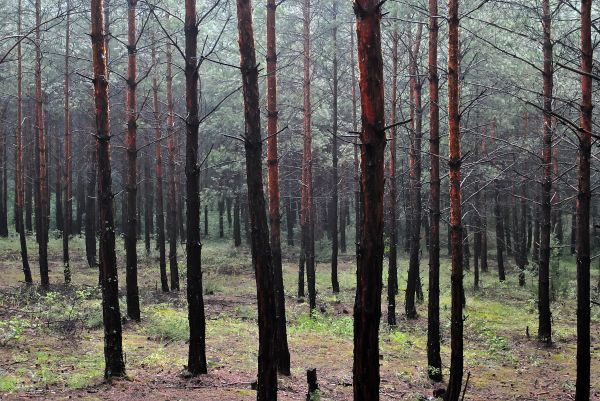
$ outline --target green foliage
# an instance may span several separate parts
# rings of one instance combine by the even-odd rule
[[[324,333],[351,338],[353,334],[353,322],[352,318],[348,316],[334,317],[326,316],[315,312],[312,317],[307,313],[298,316],[296,321],[291,324],[288,331],[291,333],[311,332]]]
[[[189,325],[187,315],[184,311],[173,309],[163,304],[159,304],[149,312],[148,323],[145,328],[145,332],[151,337],[155,339],[178,341],[186,341],[189,337]]]
[[[8,375],[0,375],[0,392],[11,392],[16,390],[17,388],[18,381],[17,380],[14,376]]]
[[[26,329],[30,327],[30,323],[27,320],[14,316],[8,320],[0,321],[0,346],[7,346],[11,342],[16,342],[20,340],[22,336]]]

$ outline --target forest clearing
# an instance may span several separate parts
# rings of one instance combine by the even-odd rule
[[[0,0],[0,257],[0,400],[41,400],[362,401],[497,400],[600,401],[600,173],[599,94],[600,2],[589,0],[221,0]]]
[[[142,257],[140,261],[140,287],[143,322],[124,321],[123,347],[128,366],[128,377],[111,386],[104,383],[100,298],[97,288],[88,284],[97,279],[97,271],[86,266],[82,239],[73,240],[73,287],[59,286],[45,296],[5,283],[18,281],[20,276],[18,248],[5,240],[1,241],[2,260],[12,260],[3,273],[3,284],[0,292],[3,315],[0,388],[3,399],[154,400],[180,399],[237,401],[256,399],[250,384],[256,380],[255,369],[257,335],[255,297],[248,251],[210,237],[204,241],[205,273],[205,302],[207,317],[207,353],[210,373],[192,380],[183,376],[187,350],[188,323],[183,292],[162,294],[157,278],[159,273],[157,257]],[[481,289],[475,294],[468,288],[465,327],[465,370],[471,374],[465,400],[572,400],[575,363],[575,333],[574,304],[571,300],[554,303],[555,343],[551,348],[539,345],[533,332],[536,325],[535,290],[529,277],[527,289],[519,289],[515,278],[498,284],[492,264],[489,273],[483,275]],[[281,400],[306,400],[306,370],[316,368],[322,400],[352,400],[352,306],[356,279],[352,255],[340,255],[340,293],[332,296],[326,260],[319,260],[316,277],[320,312],[316,319],[311,319],[305,302],[299,302],[296,293],[297,267],[294,259],[299,249],[286,246],[284,266],[292,375],[278,380]],[[427,380],[427,337],[426,310],[421,303],[417,322],[400,319],[396,328],[382,327],[381,340],[382,400],[427,400],[440,385]],[[444,285],[441,299],[442,355],[449,356],[449,288]],[[563,290],[570,298],[573,294],[574,262],[569,258],[563,262],[565,274],[569,277]],[[594,346],[592,353],[592,372],[600,368],[600,346]],[[56,262],[51,268],[51,282],[61,282],[61,266]],[[60,256],[60,241],[50,240],[50,255]],[[600,382],[596,377],[592,383],[593,394],[600,398]],[[447,278],[448,262],[442,262],[442,277]],[[596,317],[591,331],[598,334],[600,326]],[[400,271],[406,272],[406,262],[400,261]],[[398,277],[401,283],[407,278],[404,272]]]

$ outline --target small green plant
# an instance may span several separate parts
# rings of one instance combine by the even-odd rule
[[[16,390],[17,384],[17,380],[15,377],[7,375],[0,375],[0,392],[11,392],[15,390]]]
[[[24,319],[17,317],[12,317],[7,321],[0,321],[0,346],[5,346],[9,343],[18,341],[22,336],[25,330],[31,326],[28,321]]]
[[[179,341],[184,341],[188,339],[189,335],[189,325],[187,315],[182,311],[171,309],[164,305],[158,305],[150,314],[148,321],[148,324],[145,330],[148,335],[155,339]]]

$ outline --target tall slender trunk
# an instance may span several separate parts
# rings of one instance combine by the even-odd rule
[[[242,242],[241,237],[240,211],[240,196],[239,192],[237,192],[234,199],[233,216],[233,232],[234,246],[237,247],[241,246]]]
[[[331,214],[329,217],[331,225],[332,248],[331,271],[331,280],[333,293],[339,293],[338,266],[339,237],[338,222],[339,181],[338,172],[338,83],[338,56],[337,33],[338,29],[337,24],[337,0],[333,0],[333,26],[332,30],[333,42],[333,53],[332,72],[333,76],[332,89],[333,114],[332,129],[333,133],[332,138],[332,162],[333,166],[332,177],[332,201]]]
[[[136,45],[137,41],[136,26],[136,12],[137,0],[128,0],[128,11],[127,15],[128,23],[128,40],[127,44],[128,58],[127,97],[126,105],[127,127],[125,138],[125,143],[127,158],[126,200],[127,218],[125,230],[126,274],[127,314],[132,320],[140,321],[139,293],[137,282],[137,237],[136,233],[137,219],[137,117],[136,90],[137,83],[136,70]]]
[[[39,199],[39,254],[40,275],[42,288],[49,288],[48,262],[48,224],[49,226],[48,205],[47,168],[45,125],[44,118],[42,84],[42,62],[41,39],[41,0],[36,0],[35,4],[36,16],[35,41],[36,41],[35,60],[35,73],[36,127],[38,143]]]
[[[494,183],[495,192],[494,197],[495,201],[494,206],[494,212],[496,223],[496,254],[499,282],[505,281],[505,275],[504,256],[505,244],[504,221],[502,213],[500,180],[495,178]]]
[[[542,165],[543,174],[541,192],[541,208],[540,212],[541,222],[540,241],[538,301],[539,317],[538,337],[541,342],[550,344],[552,340],[551,313],[550,308],[550,255],[551,215],[552,167],[552,108],[553,86],[553,46],[551,38],[551,25],[550,0],[542,0],[543,55],[544,59],[543,63],[544,121],[543,132]]]
[[[252,9],[250,0],[237,0],[238,31],[239,35],[240,62],[243,84],[244,110],[246,139],[245,144],[248,197],[252,235],[252,257],[256,279],[258,308],[259,338],[257,401],[277,401],[277,364],[276,351],[279,347],[276,343],[278,329],[276,315],[276,293],[278,285],[274,282],[277,278],[272,259],[269,241],[269,232],[263,187],[262,172],[262,148],[258,80],[258,67],[256,62],[252,21]]]
[[[175,148],[174,109],[172,79],[172,60],[171,43],[167,42],[166,53],[166,71],[167,105],[168,110],[167,119],[167,131],[168,175],[168,189],[167,206],[168,214],[167,219],[169,223],[167,227],[169,243],[169,266],[170,272],[171,290],[180,290],[177,254],[177,224],[176,183]]]
[[[421,83],[418,73],[417,63],[418,63],[422,31],[422,24],[418,24],[416,36],[409,55],[409,66],[411,101],[411,124],[409,162],[410,221],[410,252],[407,284],[405,296],[405,312],[408,319],[413,319],[417,317],[415,302],[415,296],[419,297],[420,289],[420,281],[419,277],[421,220],[422,207],[421,200],[421,152],[422,118],[421,93]]]
[[[481,240],[480,247],[481,269],[482,272],[488,272],[488,249],[487,226],[487,218],[488,210],[487,203],[486,188],[482,188],[478,195],[480,219],[480,230]],[[480,153],[481,157],[487,157],[486,139],[484,136],[481,141],[480,148]]]
[[[159,253],[159,265],[161,281],[161,288],[163,292],[169,292],[169,283],[166,268],[166,260],[165,237],[163,197],[163,180],[162,167],[163,169],[161,146],[161,113],[158,93],[159,89],[158,74],[155,72],[152,79],[153,101],[153,109],[155,128],[155,148],[156,194],[156,205],[157,237]],[[153,44],[151,51],[152,61],[152,65],[157,68],[156,46]]]
[[[438,0],[429,0],[428,4],[429,10],[429,38],[428,61],[429,89],[429,108],[430,144],[429,148],[430,158],[430,213],[429,278],[428,299],[428,375],[430,379],[438,382],[442,380],[442,368],[440,352],[440,332],[439,301],[440,291],[439,287],[440,253],[440,193],[439,146],[440,142],[439,131],[439,80],[437,64],[438,60],[438,33],[439,29],[438,18]]]
[[[448,0],[448,113],[449,135],[449,147],[450,213],[452,262],[451,277],[451,354],[450,375],[447,390],[445,394],[445,401],[458,401],[461,393],[463,372],[463,295],[463,281],[462,260],[463,256],[461,244],[462,235],[461,208],[461,153],[460,144],[459,77],[460,73],[459,36],[459,0]]]
[[[287,340],[284,285],[283,280],[281,246],[281,225],[278,150],[278,134],[277,85],[276,18],[276,0],[267,0],[267,112],[268,116],[267,131],[267,140],[268,152],[267,156],[268,174],[269,213],[270,229],[270,242],[272,253],[272,267],[274,276],[276,321],[277,325],[276,334],[276,344],[277,366],[280,373],[290,376],[290,357]],[[239,222],[239,194],[236,194],[235,204],[237,224],[235,232],[236,243],[241,246],[241,240]]]
[[[398,285],[397,270],[397,228],[396,224],[397,218],[396,210],[397,198],[396,156],[397,152],[397,129],[394,125],[390,131],[390,150],[389,173],[390,184],[389,197],[389,217],[390,221],[389,234],[389,252],[387,293],[388,303],[388,324],[392,326],[396,325],[396,293]],[[391,77],[392,81],[391,92],[391,104],[390,119],[392,124],[396,124],[397,100],[398,62],[398,49],[399,37],[398,30],[394,29],[392,33],[392,68]]]
[[[382,274],[384,245],[383,235],[384,223],[383,209],[384,205],[384,158],[386,141],[385,125],[383,65],[381,46],[381,3],[376,0],[356,0],[354,4],[360,77],[361,111],[362,129],[360,134],[361,148],[362,196],[364,217],[361,222],[362,226],[360,241],[358,248],[357,285],[354,307],[354,348],[353,385],[355,401],[378,401],[380,377],[379,368],[379,324],[381,313]]]
[[[103,6],[103,0],[91,0],[91,33],[93,57],[93,67],[95,110],[96,116],[96,141],[99,178],[97,192],[100,216],[100,262],[103,308],[104,336],[105,378],[125,376],[125,368],[122,349],[122,332],[118,293],[118,280],[115,247],[115,236],[113,212],[113,198],[111,177],[110,146],[109,98],[108,94],[107,67]]]
[[[303,48],[304,52],[303,61],[303,135],[304,140],[303,147],[302,172],[302,194],[301,223],[304,240],[304,249],[310,312],[316,309],[315,265],[314,248],[315,212],[313,198],[312,157],[311,110],[311,106],[310,91],[311,87],[310,74],[310,0],[303,0],[302,6],[303,16]]]
[[[579,137],[578,172],[578,192],[576,209],[577,265],[577,373],[575,401],[587,401],[590,397],[590,363],[591,359],[590,348],[591,344],[590,339],[590,246],[589,227],[591,194],[590,169],[592,126],[592,80],[591,75],[593,50],[591,38],[591,16],[592,0],[581,0],[581,72],[581,91],[582,95]]]
[[[188,317],[190,329],[189,351],[188,358],[188,370],[193,375],[203,374],[207,373],[205,341],[205,315],[202,288],[200,221],[199,177],[198,154],[199,113],[198,94],[198,83],[199,79],[197,55],[197,42],[198,30],[196,10],[196,0],[185,0],[185,57],[186,101],[187,114],[186,123],[186,160],[185,164],[186,182],[186,217],[187,283]]]
[[[69,247],[69,237],[72,233],[72,146],[71,127],[70,104],[70,13],[71,1],[67,0],[67,10],[65,39],[64,78],[64,157],[63,180],[64,191],[63,246],[63,261],[65,282],[70,282],[71,278]]]
[[[23,79],[22,60],[22,50],[20,42],[17,46],[17,121],[15,137],[16,150],[15,163],[15,213],[19,234],[20,247],[22,264],[25,282],[32,285],[33,281],[29,261],[27,249],[26,230],[23,219],[24,192],[24,188],[23,147],[23,102],[22,83]],[[21,35],[22,29],[22,0],[18,0],[18,22],[17,33]]]
[[[362,196],[361,190],[360,173],[359,158],[358,154],[359,150],[358,144],[355,138],[353,147],[354,165],[354,195],[355,217],[355,250],[357,263],[358,263],[359,249],[359,245],[361,234],[362,224],[361,220],[362,212],[361,200]],[[355,32],[351,30],[350,34],[351,42],[351,49],[350,53],[351,59],[351,82],[352,86],[351,90],[352,100],[352,124],[353,132],[357,132],[358,129],[357,118],[356,73],[355,51],[354,38]]]
[[[85,202],[85,235],[86,255],[89,267],[95,267],[97,264],[96,257],[97,253],[96,234],[96,208],[97,166],[97,151],[96,147],[92,146],[89,148],[88,163],[87,180],[86,184],[87,186]]]
[[[552,201],[551,217],[552,231],[556,236],[557,241],[560,247],[564,242],[564,236],[562,220],[561,199],[558,181],[559,181],[558,150],[558,146],[555,146],[553,150],[553,156],[552,160],[553,168],[553,193],[551,197]]]
[[[53,149],[55,164],[55,181],[54,185],[55,193],[55,225],[56,230],[64,234],[63,207],[63,197],[62,172],[63,168],[62,164],[61,145],[61,141],[58,134],[55,134],[53,143],[55,148]],[[66,284],[70,280],[70,277],[64,276]]]

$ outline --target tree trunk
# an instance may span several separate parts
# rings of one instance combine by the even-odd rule
[[[186,216],[187,284],[188,316],[190,331],[188,362],[188,370],[193,375],[203,374],[207,373],[205,342],[205,316],[202,286],[201,251],[200,224],[199,218],[200,214],[199,182],[198,149],[199,115],[198,92],[197,38],[198,32],[196,9],[196,0],[185,0],[185,57],[186,101],[187,114],[186,123],[186,160],[185,164],[186,182]]]
[[[103,5],[103,0],[91,0],[91,33],[93,57],[93,67],[96,119],[96,142],[99,177],[97,194],[98,198],[100,217],[100,263],[103,306],[105,368],[105,378],[125,376],[125,368],[122,349],[122,332],[118,293],[118,280],[115,249],[115,235],[113,213],[113,198],[111,176],[110,151],[110,137],[108,82],[106,78],[108,70],[106,56]]]
[[[314,220],[315,216],[313,197],[312,162],[311,108],[310,90],[311,86],[310,75],[310,0],[303,0],[302,6],[303,14],[303,48],[304,52],[303,63],[303,69],[304,73],[303,82],[303,137],[302,182],[302,195],[301,224],[304,241],[304,249],[310,312],[316,309],[315,266],[314,250],[315,230]]]
[[[551,27],[550,0],[543,0],[542,7],[542,24],[544,40],[543,45],[543,55],[544,59],[543,66],[544,115],[542,161],[543,174],[541,192],[541,208],[540,213],[541,219],[539,269],[539,280],[538,299],[539,317],[538,338],[542,343],[550,344],[552,340],[550,301],[550,260],[551,212],[552,168],[552,120],[553,74],[553,46],[551,38]]]
[[[171,286],[171,290],[180,290],[177,254],[177,209],[176,198],[177,200],[176,183],[175,144],[174,109],[172,82],[172,62],[171,43],[167,41],[166,54],[166,68],[167,104],[168,111],[167,118],[167,133],[168,139],[167,143],[168,163],[168,188],[167,204],[168,215],[167,219],[169,223],[167,227],[169,242],[169,263]]]
[[[577,267],[577,373],[575,401],[589,400],[590,396],[590,363],[591,359],[590,346],[590,249],[589,227],[591,194],[590,168],[592,129],[592,80],[591,76],[593,60],[593,50],[591,38],[591,16],[592,0],[581,0],[581,71],[585,74],[581,74],[581,90],[582,94],[579,139],[578,172],[578,192],[576,209]]]
[[[136,12],[137,0],[128,0],[128,42],[127,46],[128,58],[127,99],[126,103],[127,129],[125,139],[125,143],[127,158],[126,202],[127,218],[125,230],[126,271],[126,284],[127,316],[136,321],[140,320],[139,294],[137,282],[137,237],[136,233],[137,219],[137,118],[136,89],[137,84],[136,69],[136,46],[137,42],[136,27]]]
[[[23,78],[22,61],[23,61],[21,44],[17,44],[17,119],[15,143],[16,145],[15,170],[15,213],[19,234],[20,247],[22,264],[25,282],[32,285],[33,281],[28,256],[26,234],[26,230],[23,219],[24,190],[23,146],[23,101],[22,84]],[[18,21],[17,34],[22,34],[22,0],[18,0],[18,10],[17,15]]]
[[[332,67],[333,71],[332,94],[333,99],[332,144],[332,162],[333,166],[332,177],[332,195],[330,221],[332,244],[331,275],[332,289],[333,293],[339,293],[338,266],[339,231],[338,230],[338,187],[339,183],[338,172],[338,86],[338,68],[337,21],[337,0],[333,0],[333,26],[332,30],[333,42],[333,63]]]
[[[156,174],[156,202],[157,238],[159,253],[159,265],[161,281],[161,287],[163,292],[169,292],[169,283],[166,268],[165,230],[164,223],[163,190],[162,158],[161,145],[161,116],[160,105],[158,95],[159,88],[158,77],[158,73],[154,73],[152,82],[153,96],[153,111],[155,123],[155,150],[156,164],[155,168]],[[153,45],[151,50],[152,60],[152,65],[158,68],[155,45],[153,39]]]
[[[41,19],[41,0],[36,0],[35,5],[36,22],[35,35],[36,46],[35,55],[35,114],[38,157],[38,177],[39,205],[35,206],[39,213],[39,258],[41,285],[46,290],[49,286],[48,263],[48,226],[49,222],[48,209],[47,165],[46,150],[46,144],[42,86]]]
[[[398,287],[397,268],[397,228],[396,224],[397,218],[396,212],[397,196],[396,158],[397,150],[397,129],[394,125],[390,131],[390,150],[389,173],[390,186],[389,195],[389,217],[390,221],[389,234],[389,256],[387,292],[388,304],[388,323],[391,327],[396,325],[396,292]],[[398,47],[399,37],[398,30],[394,29],[392,33],[392,66],[391,108],[390,119],[392,124],[396,123],[397,118],[396,114],[397,108],[398,56]]]
[[[361,222],[362,228],[358,249],[357,286],[354,307],[354,348],[353,385],[355,401],[378,401],[380,377],[379,368],[379,324],[381,313],[382,272],[384,247],[383,233],[384,223],[383,211],[384,203],[384,157],[386,141],[385,129],[383,64],[381,48],[381,3],[375,0],[356,0],[354,4],[354,11],[357,20],[356,27],[360,80],[362,130],[360,134],[361,147],[362,199],[364,217]]]
[[[505,244],[504,221],[502,213],[500,179],[494,179],[495,194],[494,199],[495,197],[494,211],[496,223],[496,255],[499,281],[501,282],[505,281],[505,275],[504,256]]]
[[[241,246],[242,241],[241,238],[240,210],[240,194],[236,193],[234,200],[233,215],[233,232],[234,246],[237,247]]]
[[[358,265],[359,249],[359,245],[361,236],[362,222],[362,204],[361,206],[362,193],[359,162],[359,157],[358,155],[359,149],[357,141],[355,138],[353,147],[354,163],[354,195],[355,217],[355,250],[357,263]],[[355,57],[354,48],[355,50],[354,39],[355,32],[351,30],[350,34],[351,42],[351,49],[350,53],[351,59],[351,72],[352,86],[351,90],[352,98],[352,125],[354,133],[358,131],[357,117],[356,74]]]
[[[65,45],[64,72],[64,167],[63,172],[64,202],[63,252],[63,260],[65,283],[71,282],[71,275],[69,249],[69,237],[72,233],[72,144],[71,127],[70,104],[70,29],[70,13],[68,13],[66,19]],[[71,4],[70,0],[67,0],[67,10],[70,10]]]
[[[272,264],[275,295],[276,335],[276,351],[278,372],[289,377],[290,373],[290,357],[287,339],[285,304],[285,296],[283,280],[281,245],[281,225],[278,153],[278,139],[277,80],[276,23],[276,0],[268,0],[267,5],[267,111],[268,118],[267,129],[267,140],[268,152],[267,157],[268,173],[269,215],[270,229],[270,244],[272,252]],[[236,246],[241,245],[241,238],[239,230],[239,194],[236,197],[237,217]],[[252,44],[254,38],[248,38]],[[260,132],[257,137],[260,139]]]
[[[440,352],[440,327],[439,306],[440,288],[439,290],[440,250],[440,195],[439,146],[440,142],[439,131],[439,80],[437,63],[438,59],[438,33],[439,29],[438,18],[438,0],[429,0],[428,4],[429,10],[429,38],[428,61],[429,93],[429,104],[430,144],[429,148],[430,156],[430,227],[428,307],[428,336],[427,340],[428,348],[428,375],[430,379],[438,382],[442,380],[442,368]]]
[[[450,211],[452,262],[451,277],[451,354],[450,375],[447,390],[444,397],[445,401],[458,401],[461,393],[463,372],[463,288],[462,254],[461,188],[460,112],[459,107],[460,100],[459,83],[460,68],[459,59],[459,20],[458,13],[459,7],[458,0],[448,0],[448,112],[449,134],[449,149]]]
[[[219,238],[224,238],[224,220],[225,204],[224,195],[222,195],[218,201],[219,224]]]
[[[252,257],[256,279],[257,291],[259,335],[257,401],[277,401],[277,363],[276,352],[279,348],[275,341],[278,337],[276,295],[278,284],[274,282],[277,278],[271,255],[266,208],[263,190],[262,171],[262,150],[258,80],[258,67],[256,63],[252,22],[252,9],[250,0],[237,0],[237,8],[241,73],[242,71],[246,141],[245,146],[248,195],[252,235]]]
[[[417,67],[419,56],[422,28],[422,24],[419,24],[412,48],[409,53],[409,66],[411,101],[410,109],[411,121],[409,156],[410,227],[410,250],[408,274],[405,298],[405,311],[407,319],[415,319],[417,315],[415,303],[415,297],[419,293],[420,279],[419,280],[421,219],[422,208],[421,201],[421,144],[422,126],[421,85]]]
[[[58,135],[55,134],[54,141],[55,169],[55,216],[56,230],[64,234],[63,207],[63,197],[62,172],[63,168],[62,166],[61,143]],[[65,276],[65,281],[67,284],[67,276]],[[70,277],[68,279],[70,282]]]

